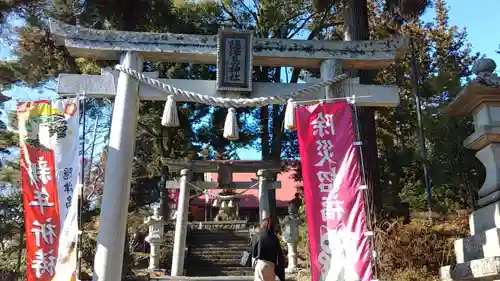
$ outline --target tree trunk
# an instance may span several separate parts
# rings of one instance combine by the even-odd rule
[[[161,175],[161,179],[159,184],[160,194],[160,213],[164,220],[167,221],[169,220],[171,212],[170,208],[169,191],[166,187],[166,183],[168,179],[168,173],[169,171],[167,166],[163,165]]]
[[[363,143],[363,157],[362,161],[364,162],[366,183],[371,193],[371,205],[375,210],[366,210],[376,217],[380,215],[382,206],[381,199],[379,172],[375,118],[375,108],[371,107],[358,108],[358,119],[360,126],[361,139]],[[344,32],[344,40],[348,41],[361,40],[369,40],[369,32],[367,6],[367,0],[346,0],[346,6],[344,12],[345,27]],[[359,71],[359,74],[352,70],[350,75],[354,77],[359,76],[360,80],[360,84],[373,84],[373,78],[370,71]]]

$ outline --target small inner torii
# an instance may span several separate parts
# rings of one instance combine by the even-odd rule
[[[74,96],[83,93],[90,97],[114,97],[114,103],[106,167],[106,171],[113,171],[112,176],[105,177],[100,220],[106,222],[99,225],[98,244],[94,265],[94,280],[119,281],[121,277],[127,215],[139,104],[140,100],[167,101],[162,122],[164,126],[176,126],[176,102],[200,102],[211,105],[229,107],[224,134],[229,139],[236,139],[238,135],[235,112],[230,108],[286,103],[292,120],[294,102],[348,96],[352,95],[365,97],[356,101],[359,106],[396,107],[399,102],[397,86],[360,85],[358,79],[346,79],[341,69],[379,69],[387,67],[403,54],[408,41],[403,38],[393,38],[384,40],[351,42],[338,41],[266,39],[253,38],[252,33],[229,30],[221,30],[218,35],[165,34],[87,29],[51,20],[50,29],[58,44],[65,45],[72,56],[103,60],[121,60],[117,70],[103,69],[100,75],[60,74],[57,91],[62,96]],[[163,158],[165,165],[180,171],[180,182],[170,183],[166,186],[180,188],[171,276],[182,276],[186,240],[187,214],[190,184],[198,185],[205,189],[223,186],[245,189],[254,186],[255,182],[239,183],[231,181],[230,173],[244,171],[257,172],[259,193],[259,216],[267,216],[269,212],[268,189],[280,187],[279,183],[269,182],[269,174],[279,171],[280,163],[261,161],[188,161]],[[142,72],[144,60],[217,65],[217,81],[167,79],[158,79],[157,72]],[[306,68],[320,68],[321,78],[309,80],[302,84],[252,83],[251,75],[253,66],[282,66]],[[189,175],[193,172],[219,172],[219,183],[189,183]],[[285,127],[292,128],[294,124],[288,123]]]

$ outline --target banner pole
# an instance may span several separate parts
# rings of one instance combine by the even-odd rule
[[[86,138],[85,140],[86,118],[86,102],[87,100],[84,92],[82,100],[82,105],[81,109],[82,113],[82,142],[81,146],[82,150],[81,159],[82,159],[81,164],[81,183],[78,194],[79,198],[78,199],[78,228],[79,230],[78,235],[77,258],[77,262],[78,266],[77,271],[78,280],[81,280],[82,276],[81,277],[82,269],[82,252],[80,251],[83,241],[83,221],[82,217],[83,211],[83,194],[85,183],[85,165],[84,161],[85,157],[85,144]]]
[[[351,105],[353,109],[353,120],[355,127],[355,133],[356,145],[358,153],[358,160],[360,164],[361,184],[365,186],[364,191],[365,203],[365,207],[366,211],[365,214],[367,222],[367,226],[370,233],[371,231],[370,240],[370,247],[372,251],[371,260],[373,261],[374,277],[375,280],[378,280],[378,262],[375,241],[374,223],[372,219],[373,211],[373,206],[372,202],[373,194],[373,190],[368,187],[366,183],[365,167],[363,153],[363,142],[361,137],[361,133],[358,114],[358,110],[356,100],[357,96],[352,96],[348,101]]]
[[[361,99],[370,98],[373,96],[369,95],[365,95],[367,96],[350,96],[346,97],[328,98],[321,99],[305,100],[293,101],[294,104],[301,105],[306,105],[312,103],[316,103],[336,102],[349,101],[354,98],[357,99]]]

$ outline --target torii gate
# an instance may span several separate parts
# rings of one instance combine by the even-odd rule
[[[309,89],[307,97],[301,96],[295,100],[306,100],[332,98],[334,94],[331,85],[342,69],[379,69],[387,67],[402,55],[408,43],[404,37],[373,41],[315,41],[253,38],[249,32],[220,31],[218,35],[164,34],[87,29],[51,20],[50,29],[58,44],[66,46],[72,56],[103,60],[120,60],[121,73],[107,69],[102,70],[102,75],[84,75],[60,74],[57,92],[63,96],[72,96],[83,92],[92,97],[114,97],[114,105],[109,143],[106,171],[113,171],[112,175],[105,178],[99,229],[97,250],[94,265],[94,280],[119,281],[121,277],[127,214],[139,105],[140,100],[167,100],[165,91],[146,83],[141,84],[137,78],[142,70],[144,60],[218,65],[218,81],[203,81],[168,79],[160,79],[155,84],[166,84],[190,92],[201,93],[210,98],[243,98],[239,93],[251,93],[251,98],[283,97],[290,92],[297,92]],[[253,66],[320,68],[322,82],[325,86],[319,89],[311,84],[252,83],[250,77]],[[399,102],[397,86],[360,85],[357,79],[346,79],[338,86],[365,98],[356,101],[361,106],[396,107]],[[239,44],[241,53],[231,54],[226,44]],[[145,73],[142,80],[159,77],[157,73]],[[226,77],[231,69],[234,81]],[[186,101],[180,96],[175,101]],[[237,59],[237,66],[231,65]],[[131,76],[130,70],[137,74]]]

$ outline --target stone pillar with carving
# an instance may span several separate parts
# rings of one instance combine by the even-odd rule
[[[289,273],[295,272],[297,269],[297,248],[299,240],[299,232],[300,218],[293,212],[293,208],[291,204],[289,206],[289,213],[282,222],[284,226],[285,231],[284,232],[283,240],[287,243],[288,251],[288,267],[286,268],[286,272]]]
[[[149,229],[148,235],[145,239],[150,245],[150,260],[148,270],[159,270],[160,250],[160,246],[165,242],[164,231],[164,223],[163,218],[160,214],[160,207],[154,207],[153,211],[153,215],[149,217],[145,220],[145,224],[147,224]]]
[[[478,209],[470,215],[469,221],[471,236],[455,241],[456,265],[441,267],[440,278],[445,281],[454,280],[500,280],[500,149],[500,79],[494,72],[496,65],[492,59],[480,59],[474,64],[472,71],[477,77],[470,82],[449,106],[449,114],[457,116],[473,116],[474,120],[475,132],[464,141],[464,146],[469,149],[477,150],[476,156],[486,168],[486,177],[483,185],[479,191]]]

